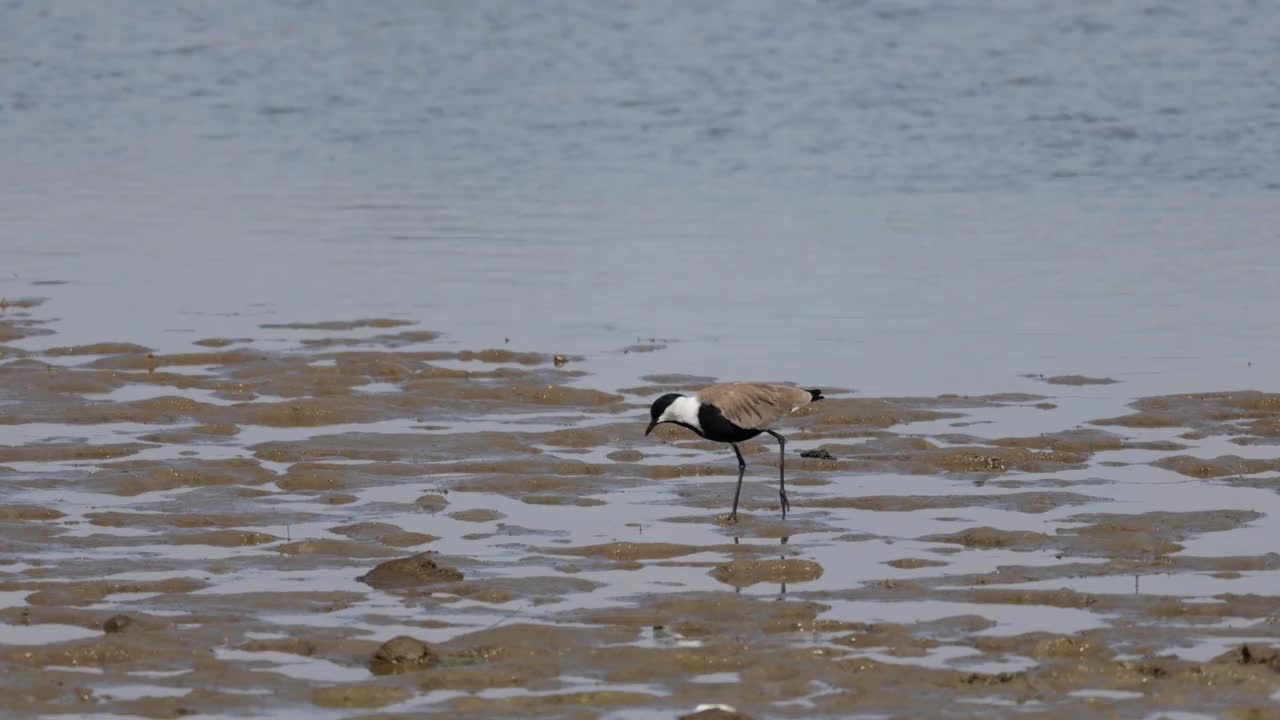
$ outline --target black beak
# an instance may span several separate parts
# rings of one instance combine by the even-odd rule
[[[655,421],[651,421],[645,431],[645,436],[648,436],[656,426],[658,423]]]

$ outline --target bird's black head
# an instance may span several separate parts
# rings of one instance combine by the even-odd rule
[[[646,437],[653,430],[656,425],[660,423],[663,415],[670,405],[677,399],[684,396],[677,393],[669,393],[660,397],[653,402],[650,409],[651,421],[645,432]]]

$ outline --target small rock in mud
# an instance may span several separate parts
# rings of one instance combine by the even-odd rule
[[[423,553],[413,556],[386,561],[376,566],[368,573],[356,579],[378,589],[402,588],[438,582],[449,582],[463,580],[463,574],[454,568],[442,567],[429,557],[429,553]]]
[[[414,638],[402,635],[393,638],[384,643],[372,656],[369,663],[371,671],[377,674],[387,674],[413,671],[431,667],[439,663],[439,657],[428,645]]]
[[[110,634],[123,632],[127,628],[133,623],[133,619],[126,615],[120,614],[108,618],[103,624],[103,631]]]
[[[820,449],[815,449],[803,451],[800,454],[801,458],[828,460],[834,460],[836,459],[831,453],[824,449],[818,448]]]

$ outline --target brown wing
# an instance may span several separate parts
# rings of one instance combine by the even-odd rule
[[[813,401],[810,391],[792,387],[760,383],[736,382],[713,385],[703,389],[696,394],[699,401],[715,405],[727,419],[740,427],[763,430],[780,418]]]

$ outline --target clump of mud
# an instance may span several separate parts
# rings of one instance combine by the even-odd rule
[[[439,664],[440,660],[437,654],[426,644],[414,638],[401,635],[387,641],[374,652],[370,660],[370,670],[376,674],[400,673],[420,670],[432,667]]]
[[[378,589],[392,589],[409,588],[438,583],[461,581],[464,575],[456,569],[438,565],[430,553],[422,553],[414,556],[386,561],[375,566],[372,570],[356,579]]]

